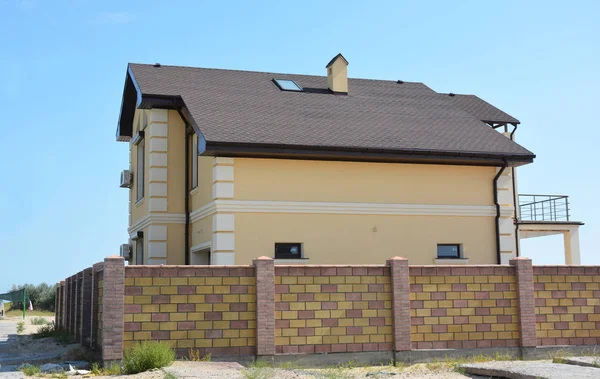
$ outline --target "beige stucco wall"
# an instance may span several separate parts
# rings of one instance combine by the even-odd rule
[[[144,191],[144,198],[136,203],[137,187],[138,184],[136,179],[137,163],[137,147],[130,142],[130,169],[133,173],[133,183],[132,187],[129,191],[130,199],[130,204],[131,222],[129,226],[135,225],[137,222],[148,214],[148,203],[147,199],[148,195],[148,189],[147,184]],[[145,150],[145,164],[144,177],[146,181],[148,180],[149,170],[149,163],[148,165],[149,155],[148,148],[146,145]],[[139,115],[141,111],[137,109],[134,124],[134,136],[139,127],[139,122],[140,118]]]
[[[185,264],[185,259],[184,250],[185,252],[184,238],[185,224],[169,224],[167,228],[167,264],[172,265],[181,265]]]
[[[308,258],[307,264],[381,264],[394,255],[408,258],[411,264],[434,264],[433,259],[437,256],[437,243],[463,243],[464,258],[469,258],[469,264],[485,264],[495,263],[495,234],[493,217],[476,217],[357,215],[238,213],[235,219],[235,264],[249,264],[253,258],[264,255],[274,257],[274,242],[303,242],[304,257]]]
[[[278,213],[239,213],[235,214],[235,264],[249,264],[252,258],[263,255],[274,256],[274,242],[303,242],[305,255],[311,264],[356,264],[381,263],[391,256],[399,255],[409,258],[413,264],[433,264],[439,242],[462,244],[463,254],[470,264],[496,263],[494,216],[440,216],[336,214]],[[496,172],[493,167],[314,161],[235,158],[235,200],[356,203],[493,206],[493,178]]]
[[[191,224],[191,247],[204,243],[211,242],[212,236],[212,215],[202,219]]]
[[[213,157],[202,157],[201,155],[198,159],[198,185],[196,189],[191,192],[191,201],[190,205],[192,211],[201,207],[211,202],[212,200],[212,177]]]
[[[493,205],[492,181],[496,170],[491,167],[373,163],[260,159],[249,159],[235,158],[235,200],[307,201],[350,202],[426,204],[478,205]]]
[[[184,212],[185,206],[184,194],[185,180],[185,125],[177,111],[173,110],[169,110],[168,121],[168,158],[167,165],[168,169],[167,188],[167,204],[169,213],[180,213]]]

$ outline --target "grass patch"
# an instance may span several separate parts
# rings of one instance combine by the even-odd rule
[[[20,370],[24,375],[29,376],[33,376],[41,373],[41,370],[39,366],[30,365],[26,365]]]
[[[252,362],[248,368],[241,371],[242,375],[245,379],[269,379],[274,377],[274,371],[271,363],[265,360],[260,360],[260,359]]]
[[[53,317],[55,316],[54,312],[37,310],[38,311],[34,310],[35,311],[26,311],[26,315],[29,316],[42,316]],[[18,317],[23,315],[23,310],[14,308],[9,311],[8,311],[4,314],[9,317]],[[5,304],[5,310],[6,308],[6,302]]]
[[[53,321],[48,324],[41,326],[36,333],[31,336],[35,339],[52,337],[59,343],[65,345],[73,343],[74,339],[72,335],[66,330],[61,328],[57,328]]]
[[[189,359],[190,361],[199,362],[210,362],[212,357],[210,353],[202,356],[200,353],[200,350],[196,349],[189,349],[188,352]]]
[[[17,334],[22,334],[24,332],[25,326],[24,322],[22,321],[17,323]]]
[[[144,341],[125,350],[123,361],[123,371],[127,374],[134,374],[152,369],[164,367],[169,365],[175,360],[175,352],[167,344],[155,341]]]
[[[174,374],[170,373],[165,373],[164,378],[165,379],[178,379]]]
[[[33,325],[46,325],[50,323],[52,321],[48,321],[46,318],[40,317],[35,317],[31,319],[30,322]]]
[[[464,373],[464,370],[460,366],[460,365],[472,363],[480,363],[492,361],[503,361],[520,360],[520,358],[512,356],[509,354],[497,352],[494,356],[480,354],[475,356],[455,358],[447,358],[441,362],[442,366],[446,365],[446,368],[450,368],[458,372]]]

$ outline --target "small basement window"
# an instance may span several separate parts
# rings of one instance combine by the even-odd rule
[[[460,257],[460,245],[458,244],[438,244],[437,247],[437,258],[440,259],[459,259]]]
[[[275,243],[275,259],[302,259],[302,243]]]
[[[291,91],[302,92],[303,90],[295,81],[286,79],[273,79],[273,80],[278,87],[283,91]]]

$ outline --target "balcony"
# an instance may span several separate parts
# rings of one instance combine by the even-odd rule
[[[520,221],[560,222],[570,222],[570,213],[568,196],[564,195],[547,195],[519,194],[519,205]]]

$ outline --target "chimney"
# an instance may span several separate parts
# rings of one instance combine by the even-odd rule
[[[341,53],[335,56],[327,65],[328,88],[335,94],[348,94],[348,79],[347,70],[348,62]]]

